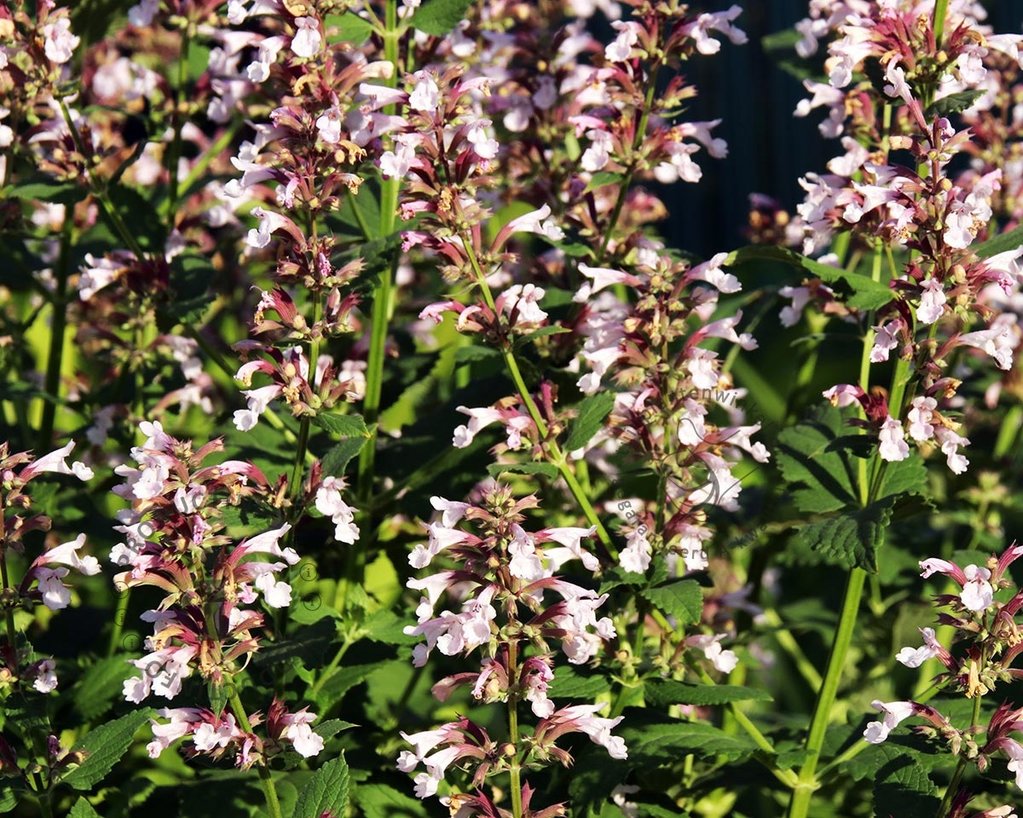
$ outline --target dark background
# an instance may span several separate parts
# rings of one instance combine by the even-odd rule
[[[709,57],[697,56],[686,68],[686,77],[700,91],[685,118],[694,121],[723,119],[714,133],[729,142],[729,156],[724,159],[714,159],[701,150],[695,157],[705,172],[701,182],[694,185],[680,182],[660,191],[671,215],[661,227],[668,244],[704,257],[745,244],[742,231],[747,219],[749,194],[756,192],[777,197],[790,212],[803,197],[797,179],[808,171],[824,172],[826,162],[840,152],[838,141],[823,138],[816,127],[821,118],[820,110],[803,119],[792,116],[798,101],[806,95],[799,80],[784,71],[762,46],[763,36],[791,28],[807,14],[808,0],[748,0],[738,3],[745,10],[737,22],[750,38],[748,44],[736,47],[724,39],[721,52]],[[1023,0],[988,0],[989,24],[999,33],[1020,32],[1023,25]],[[733,4],[726,1],[705,4],[712,9],[724,9]]]

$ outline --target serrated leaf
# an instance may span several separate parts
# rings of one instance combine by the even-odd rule
[[[510,473],[528,475],[540,474],[550,478],[555,478],[558,474],[558,468],[552,464],[541,462],[525,462],[527,463],[505,464],[491,464],[487,466],[487,470],[490,475],[495,477],[503,473]]]
[[[748,757],[758,750],[756,745],[742,734],[731,735],[707,723],[682,721],[650,723],[651,716],[639,715],[646,712],[629,708],[620,732],[628,747],[629,763],[634,766],[657,765],[671,763],[683,753],[690,753],[707,758],[720,756],[732,761]]]
[[[332,435],[342,438],[369,437],[369,432],[364,420],[359,414],[342,414],[335,412],[322,412],[312,417],[312,422]]]
[[[604,420],[610,413],[614,405],[616,394],[611,391],[601,391],[582,400],[578,406],[577,415],[570,428],[568,437],[565,443],[565,451],[572,452],[585,447],[602,426]]]
[[[610,687],[606,678],[598,675],[584,676],[572,669],[565,666],[560,666],[556,669],[554,679],[549,683],[548,694],[551,698],[593,699],[609,691]]]
[[[450,32],[464,19],[471,4],[471,0],[425,0],[414,13],[410,20],[410,24],[417,29],[431,35],[438,36],[445,36]]]
[[[929,120],[941,117],[945,117],[962,112],[969,108],[986,93],[986,89],[970,89],[950,94],[935,102],[927,108],[925,115]]]
[[[694,580],[680,580],[660,587],[643,590],[641,596],[665,614],[676,619],[678,625],[684,625],[699,621],[703,607],[702,591],[699,584]]]
[[[341,701],[346,693],[358,685],[363,683],[376,672],[391,663],[388,660],[361,665],[349,665],[334,671],[320,687],[315,697],[317,704],[325,710],[332,707]]]
[[[343,439],[328,452],[321,460],[321,468],[324,475],[339,477],[344,475],[348,465],[361,451],[369,439],[365,437],[350,437]]]
[[[88,191],[87,187],[70,182],[62,183],[42,179],[35,181],[28,181],[5,188],[3,192],[4,197],[16,198],[26,200],[37,200],[52,203],[60,203],[69,204],[84,198]]]
[[[913,815],[934,815],[938,813],[939,803],[937,788],[919,762],[913,759],[904,757],[893,761],[880,770],[874,784],[874,815],[878,818],[900,818]]]
[[[380,784],[358,785],[353,794],[353,799],[359,807],[366,818],[419,818],[427,814],[423,802],[386,785]]]
[[[799,526],[794,541],[795,545],[816,551],[830,564],[876,571],[878,549],[883,545],[885,528],[890,524],[895,507],[924,492],[927,485],[927,471],[919,455],[914,453],[904,461],[886,464],[874,501],[864,508],[860,506],[855,455],[864,435],[843,436],[843,414],[830,406],[812,420],[801,423],[780,433],[776,450],[777,463],[784,479],[789,485],[794,504],[799,511],[813,515],[828,515],[823,519],[813,519]]]
[[[731,252],[725,264],[731,266],[752,261],[774,261],[804,270],[811,275],[830,284],[841,284],[851,292],[845,302],[848,306],[860,310],[875,310],[892,301],[896,293],[885,284],[859,273],[828,265],[799,254],[786,248],[768,245],[753,245]]]
[[[877,572],[877,552],[884,543],[885,531],[890,524],[895,498],[887,497],[861,508],[844,510],[839,514],[803,525],[794,537],[799,544],[823,555],[828,563],[848,568],[859,567],[872,572]]]
[[[85,671],[73,689],[72,695],[75,709],[84,721],[92,721],[103,715],[122,692],[122,683],[137,671],[125,657],[116,656],[99,660]]]
[[[135,732],[148,721],[153,712],[151,708],[143,708],[100,726],[88,733],[82,741],[75,746],[74,751],[84,753],[85,757],[81,764],[63,776],[61,782],[81,792],[90,790],[105,777],[128,750],[132,743]]]
[[[69,818],[101,818],[100,816],[84,796],[81,796],[69,812]]]
[[[663,706],[678,704],[706,706],[719,705],[737,701],[769,701],[772,697],[767,691],[762,689],[731,685],[712,685],[696,684],[673,680],[660,680],[655,682],[647,681],[644,691],[644,699],[648,705]]]
[[[294,818],[342,818],[348,805],[350,783],[348,766],[343,755],[322,766],[302,790],[294,810]]]

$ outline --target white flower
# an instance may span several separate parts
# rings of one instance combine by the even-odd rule
[[[970,564],[962,570],[967,580],[960,593],[960,599],[963,605],[969,610],[976,612],[984,611],[993,604],[993,589],[989,581],[992,573],[989,569]]]
[[[339,107],[334,105],[318,117],[315,123],[318,131],[319,137],[323,142],[330,144],[335,144],[339,142],[341,137],[341,113]]]
[[[895,657],[898,662],[910,668],[918,668],[926,661],[938,655],[937,644],[935,640],[935,631],[931,628],[924,628],[920,630],[924,638],[924,644],[917,648],[905,647],[901,649]]]
[[[686,638],[686,645],[700,649],[704,652],[705,657],[710,660],[716,669],[723,673],[730,673],[738,665],[738,657],[733,651],[721,648],[720,641],[725,638],[723,633],[712,636],[706,635],[697,635]]]
[[[319,29],[319,22],[314,17],[298,17],[295,22],[297,29],[292,41],[292,51],[299,57],[308,58],[312,57],[320,51],[322,44],[322,39]]]
[[[1008,323],[1000,323],[985,330],[963,334],[958,338],[959,343],[977,348],[994,358],[999,368],[1003,370],[1011,370],[1013,362],[1013,354],[1018,341]]]
[[[891,321],[881,326],[875,327],[876,334],[873,346],[870,353],[870,361],[874,363],[888,361],[890,351],[896,348],[898,344],[898,331],[901,324],[897,321]]]
[[[415,111],[431,113],[436,111],[440,104],[440,90],[433,75],[425,71],[419,71],[412,75],[416,82],[412,91],[409,95],[409,107]]]
[[[534,233],[545,237],[552,241],[559,241],[564,238],[564,231],[550,218],[552,212],[549,205],[545,205],[538,209],[512,220],[505,228],[509,233],[524,232]]]
[[[71,58],[75,49],[81,40],[70,31],[70,19],[66,16],[61,16],[53,22],[43,26],[42,31],[45,39],[44,50],[48,59],[55,63],[60,64],[68,62]]]
[[[934,434],[935,428],[932,422],[937,405],[936,399],[927,397],[917,397],[912,402],[912,407],[908,413],[907,418],[909,422],[909,435],[918,442],[930,439]]]
[[[57,687],[58,681],[55,671],[55,663],[53,659],[46,659],[39,663],[36,669],[36,677],[33,683],[33,688],[39,692],[45,694],[53,691]]]
[[[644,534],[641,530],[637,529],[628,536],[626,548],[619,553],[619,563],[624,570],[636,573],[645,573],[649,567],[652,554],[651,547]]]
[[[894,462],[906,459],[909,455],[909,448],[904,438],[904,431],[901,423],[889,415],[884,422],[879,433],[879,452],[882,459],[889,462]]]
[[[343,501],[341,490],[346,487],[344,480],[331,476],[324,478],[316,493],[315,506],[318,511],[331,519],[335,526],[335,539],[346,544],[353,544],[357,541],[360,534],[359,528],[354,522],[356,510]]]
[[[297,722],[288,726],[283,735],[290,740],[295,750],[304,757],[309,758],[316,756],[323,750],[324,744],[323,738],[314,732],[309,724],[304,722]]]
[[[605,58],[612,62],[626,62],[630,57],[633,47],[638,41],[639,24],[616,21],[611,22],[612,27],[619,32],[615,40],[605,48]]]
[[[916,312],[917,319],[924,324],[932,324],[940,318],[947,300],[941,282],[930,277],[923,283],[920,304]]]
[[[127,13],[128,21],[132,26],[139,27],[145,27],[150,25],[159,10],[159,4],[160,0],[142,0],[130,8]]]
[[[884,703],[876,699],[871,705],[877,710],[883,714],[883,720],[869,723],[863,735],[865,740],[873,744],[879,744],[885,741],[891,731],[902,721],[914,714],[914,705],[910,702],[900,702],[902,701]]]

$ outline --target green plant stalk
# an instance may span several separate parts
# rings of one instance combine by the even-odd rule
[[[820,754],[851,642],[861,600],[867,572],[860,568],[853,568],[850,572],[839,622],[822,685],[813,714],[806,743],[807,757],[800,770],[790,803],[788,813],[789,818],[807,818],[813,793],[818,786],[816,772]]]
[[[842,608],[823,681],[817,698],[806,741],[807,757],[799,772],[799,779],[789,804],[788,818],[807,818],[814,791],[820,786],[816,773],[829,721],[840,683],[863,595],[867,573],[863,568],[853,567],[849,574]],[[874,340],[873,323],[868,321],[861,359],[859,385],[865,392],[869,390],[870,351]],[[861,504],[867,506],[871,498],[868,458],[860,458],[858,466],[858,480]],[[882,250],[879,245],[875,251],[872,268],[872,279],[880,282]]]
[[[14,614],[12,608],[6,608],[5,613],[6,627],[8,640],[12,651],[16,651],[17,643],[17,635],[14,618]],[[5,594],[10,587],[9,576],[6,558],[6,545],[0,553],[0,576]]]
[[[942,818],[949,815],[952,801],[958,791],[967,766],[967,759],[965,753],[961,752],[959,759],[951,780],[945,792],[940,806],[937,813],[937,818]],[[971,729],[979,723],[982,697],[978,694],[974,696],[971,723]]]
[[[269,769],[264,762],[257,765],[258,772],[263,790],[270,818],[283,818],[281,807],[272,777]],[[247,733],[252,733],[252,728],[243,705],[240,699],[236,688],[231,686],[229,700],[231,708],[243,731]]]
[[[363,412],[371,436],[360,452],[357,469],[357,495],[361,506],[365,507],[372,494],[378,430],[377,426],[381,405],[383,373],[386,354],[386,344],[394,299],[394,275],[400,253],[395,250],[395,259],[379,274],[371,314],[371,331],[366,370],[366,392],[363,404]],[[389,87],[396,88],[399,71],[399,39],[401,35],[397,13],[397,0],[387,0],[383,35],[384,59],[394,67],[391,76],[384,82]],[[386,239],[393,234],[400,190],[400,179],[388,178],[381,181],[380,222],[381,236]],[[385,114],[395,114],[394,105],[384,108]]]
[[[62,232],[57,270],[56,286],[51,300],[53,312],[44,384],[44,390],[49,398],[44,400],[38,442],[39,452],[45,452],[51,444],[57,409],[56,399],[59,395],[67,317],[67,287],[69,274],[71,234],[73,220],[69,215],[65,220]]]
[[[644,107],[639,120],[632,144],[632,153],[627,171],[620,185],[618,195],[602,240],[596,260],[598,264],[605,260],[607,249],[613,232],[622,211],[638,162],[635,154],[644,141],[656,90],[657,68],[655,67],[646,90],[644,102]]]
[[[509,764],[510,792],[513,818],[522,818],[521,779],[519,753],[519,731],[517,710],[518,704],[518,697],[513,693],[508,696],[509,740],[514,749],[514,753]],[[519,675],[518,664],[518,646],[514,639],[508,644],[508,679],[518,679]]]
[[[936,45],[940,48],[942,45],[946,16],[947,12],[948,0],[938,0],[935,4],[933,22],[933,27]]]
[[[506,346],[501,351],[506,367],[516,387],[517,391],[538,431],[540,437],[553,465],[557,467],[573,496],[590,525],[595,527],[598,538],[613,558],[617,558],[617,552],[607,531],[578,481],[566,457],[555,440],[547,440],[549,430],[525,382],[512,350]],[[497,312],[496,304],[469,237],[462,235],[462,241],[487,306],[496,316]]]
[[[178,73],[175,91],[175,106],[172,116],[173,138],[168,160],[169,189],[168,204],[168,218],[169,226],[173,228],[175,214],[179,198],[179,191],[178,168],[182,146],[182,110],[185,95],[184,91],[190,43],[190,35],[187,26],[182,32],[178,63]]]

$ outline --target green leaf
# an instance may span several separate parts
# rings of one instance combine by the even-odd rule
[[[936,101],[926,109],[925,115],[929,120],[939,117],[945,117],[963,112],[974,104],[986,91],[982,89],[970,89],[951,94]]]
[[[565,443],[565,450],[571,452],[585,447],[602,426],[604,420],[610,413],[614,405],[615,393],[611,391],[601,391],[582,400],[578,406],[577,415],[570,428],[568,437]]]
[[[620,732],[628,747],[630,765],[643,767],[673,763],[681,754],[690,753],[707,758],[721,756],[731,761],[739,760],[750,756],[757,750],[756,744],[742,734],[731,735],[707,723],[682,721],[651,723],[651,719],[656,718],[655,714],[646,715],[647,711],[629,708]]]
[[[425,0],[411,17],[410,24],[417,29],[431,35],[438,36],[445,36],[450,32],[464,19],[471,4],[471,0]]]
[[[29,181],[8,187],[3,190],[3,199],[7,197],[28,200],[37,200],[52,203],[59,203],[70,204],[82,199],[88,191],[87,187],[71,182],[61,183],[43,179],[36,181]]]
[[[827,407],[817,417],[780,432],[775,450],[777,463],[797,509],[806,514],[822,516],[799,525],[793,542],[795,546],[816,552],[828,563],[849,568],[855,566],[871,571],[877,571],[877,551],[883,544],[894,510],[906,506],[913,496],[924,494],[927,486],[927,471],[919,455],[914,453],[904,461],[887,464],[874,499],[866,507],[860,506],[857,455],[864,435],[844,435],[844,415],[833,407]]]
[[[481,361],[493,361],[500,360],[501,354],[498,350],[492,347],[477,346],[472,346],[459,347],[456,351],[455,356],[455,362],[459,364],[470,363]]]
[[[507,464],[491,464],[487,466],[487,470],[490,475],[496,477],[503,473],[510,473],[528,475],[540,474],[550,478],[555,478],[558,474],[558,468],[552,464],[543,462],[525,462],[527,463]]]
[[[640,595],[665,614],[676,619],[678,625],[684,625],[699,621],[702,612],[703,604],[702,592],[699,584],[694,580],[681,580],[656,588],[645,589]]]
[[[559,325],[549,325],[537,329],[515,340],[516,346],[522,346],[534,340],[553,335],[570,333],[572,329]]]
[[[847,568],[858,567],[877,573],[877,552],[885,541],[885,531],[890,524],[895,500],[891,496],[874,502],[863,508],[846,510],[841,514],[802,525],[795,537],[795,542],[824,556],[829,564],[837,565]]]
[[[84,721],[92,721],[103,715],[122,692],[122,683],[137,671],[122,655],[99,660],[85,671],[73,689],[72,695],[75,709]]]
[[[593,174],[583,193],[589,192],[611,184],[620,184],[624,177],[619,173],[601,171]]]
[[[672,680],[661,680],[656,682],[648,681],[645,686],[644,699],[649,706],[666,706],[675,704],[707,706],[724,704],[732,702],[753,700],[758,701],[771,700],[771,696],[767,691],[762,689],[731,685],[713,685],[695,684]]]
[[[207,690],[210,706],[210,710],[219,718],[227,705],[229,697],[227,687],[222,680],[219,684],[211,680],[207,684]]]
[[[6,785],[0,785],[0,814],[10,812],[19,805],[19,800],[14,789]]]
[[[918,761],[903,757],[890,763],[880,770],[874,784],[874,793],[875,815],[879,818],[891,816],[936,815],[940,807],[936,786]]]
[[[333,672],[321,686],[315,697],[318,706],[325,709],[331,708],[342,700],[345,694],[355,687],[363,683],[376,672],[389,665],[390,661],[384,661],[360,665],[348,665]]]
[[[312,422],[335,436],[343,438],[363,437],[368,438],[369,432],[364,420],[359,414],[341,414],[337,412],[322,412],[312,417]]]
[[[359,726],[353,723],[337,719],[332,719],[324,722],[313,728],[313,732],[320,736],[326,741],[340,733]]]
[[[342,818],[347,807],[350,787],[348,766],[343,755],[322,766],[304,788],[299,796],[294,812],[294,818]]]
[[[559,666],[555,671],[555,675],[548,688],[548,695],[552,698],[567,698],[592,700],[610,690],[607,679],[600,675],[585,676],[566,666]]]
[[[752,261],[772,261],[786,264],[803,270],[807,273],[830,284],[839,284],[851,292],[845,303],[850,307],[861,310],[876,310],[893,300],[895,293],[888,285],[874,280],[866,275],[821,263],[786,248],[767,245],[754,245],[732,251],[725,264],[731,266]]]
[[[359,807],[366,818],[423,818],[427,814],[423,802],[384,784],[367,784],[358,786],[353,793],[353,799]]]
[[[328,452],[321,460],[321,468],[324,475],[339,477],[344,475],[348,465],[360,452],[368,440],[364,437],[351,437],[343,439]]]
[[[85,753],[84,761],[62,777],[62,782],[79,791],[89,791],[104,778],[128,750],[132,743],[135,732],[148,721],[153,712],[151,708],[142,708],[98,727],[87,734],[73,751]]]
[[[329,43],[346,42],[351,43],[356,46],[362,46],[372,34],[373,28],[372,23],[350,11],[341,15],[327,15],[324,19],[324,25],[328,33],[328,39]],[[335,29],[336,33],[331,37],[331,29]]]
[[[986,259],[1001,253],[1015,250],[1023,246],[1023,225],[1008,232],[997,235],[979,244],[970,246],[972,250],[979,258]]]
[[[69,812],[69,818],[100,818],[100,816],[84,796],[81,796]]]

